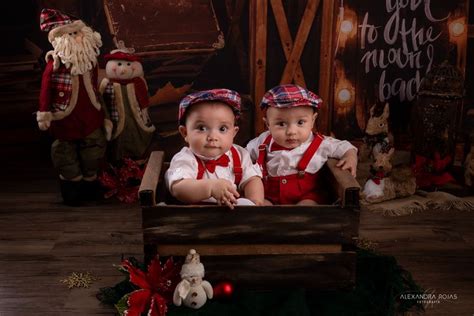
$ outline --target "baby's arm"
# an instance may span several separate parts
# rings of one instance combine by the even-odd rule
[[[249,143],[246,149],[236,145],[234,146],[240,150],[242,162],[243,178],[239,188],[244,194],[244,197],[252,201],[257,205],[263,205],[264,199],[264,189],[262,179],[261,180],[262,175],[260,167],[252,162],[252,152],[255,156],[255,160],[258,155],[258,137]],[[251,148],[249,153],[248,148]]]
[[[343,170],[349,170],[354,178],[355,176],[356,178],[357,164],[357,150],[355,149],[348,149],[344,154],[339,161],[336,166],[339,167]]]
[[[243,189],[244,189],[244,197],[252,201],[253,202],[257,205],[263,205],[264,201],[264,190],[263,183],[260,177],[256,176],[254,176],[248,180]]]
[[[357,148],[349,142],[345,140],[340,140],[332,137],[326,136],[323,141],[324,147],[324,154],[327,154],[327,157],[335,158],[340,159],[336,166],[341,168],[344,170],[349,170],[354,177],[356,176],[357,162]]]
[[[202,179],[198,180],[194,179],[183,179],[174,182],[171,187],[171,194],[184,203],[196,203],[209,198],[212,197],[216,199],[219,205],[223,205],[224,204],[228,206],[232,209],[236,203],[239,195],[233,184],[229,181],[224,179]]]

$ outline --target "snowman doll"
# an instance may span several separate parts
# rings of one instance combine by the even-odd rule
[[[106,134],[107,140],[111,141],[108,154],[110,161],[115,162],[124,158],[130,158],[134,160],[138,160],[145,158],[146,152],[151,142],[155,128],[152,124],[147,111],[149,104],[148,92],[142,65],[138,56],[135,55],[131,49],[121,48],[112,51],[104,57],[106,64],[106,76],[101,83],[99,89],[104,101],[109,119],[105,125]]]
[[[204,305],[208,298],[212,300],[213,294],[213,289],[210,283],[204,280],[203,279],[205,273],[203,264],[200,261],[200,256],[194,249],[190,249],[180,273],[182,280],[175,289],[173,297],[173,301],[176,306],[180,306],[183,305],[193,309],[198,309]]]

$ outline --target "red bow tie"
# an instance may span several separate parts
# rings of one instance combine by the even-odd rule
[[[222,156],[217,159],[211,160],[203,160],[203,162],[206,168],[210,173],[214,173],[215,171],[216,166],[218,166],[227,167],[229,163],[230,159],[229,158],[226,154],[223,154]]]
[[[275,142],[274,141],[270,147],[270,149],[271,153],[273,151],[283,150],[287,150],[288,151],[294,149],[292,148],[287,148],[280,145]]]

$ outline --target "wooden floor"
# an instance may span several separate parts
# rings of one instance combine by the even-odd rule
[[[59,315],[114,315],[114,310],[99,303],[94,296],[100,287],[112,285],[123,279],[123,275],[112,266],[120,262],[122,256],[141,256],[142,246],[140,208],[135,205],[127,205],[110,202],[75,208],[63,206],[60,202],[54,173],[47,156],[43,153],[40,157],[23,155],[24,159],[12,159],[1,161],[6,171],[0,178],[0,278],[0,316]],[[382,253],[395,255],[401,265],[411,272],[420,285],[432,293],[446,297],[456,295],[457,299],[443,300],[428,307],[426,315],[474,315],[474,212],[426,212],[404,217],[386,217],[362,210],[360,236],[377,244],[377,249]],[[88,272],[100,278],[88,289],[69,289],[59,281],[73,272]]]

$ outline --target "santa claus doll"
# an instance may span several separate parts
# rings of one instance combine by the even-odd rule
[[[106,67],[106,78],[103,79],[100,85],[100,92],[103,97],[108,115],[113,125],[113,129],[107,128],[107,139],[112,141],[108,147],[108,158],[113,162],[119,161],[123,158],[130,158],[138,161],[146,157],[146,153],[152,139],[155,128],[152,124],[148,114],[149,99],[147,86],[144,77],[143,67],[138,56],[133,53],[133,49],[122,48],[114,50],[109,54],[105,55]]]
[[[59,174],[61,185],[61,192],[65,205],[77,205],[84,200],[98,197],[99,184],[96,178],[99,164],[105,153],[106,139],[103,131],[104,117],[97,89],[97,58],[102,43],[100,34],[94,31],[82,21],[73,18],[56,10],[50,9],[43,9],[40,18],[40,27],[42,31],[48,32],[48,39],[54,49],[46,54],[46,66],[42,77],[42,81],[37,118],[38,125],[41,130],[49,130],[54,139],[51,150],[52,161]]]

